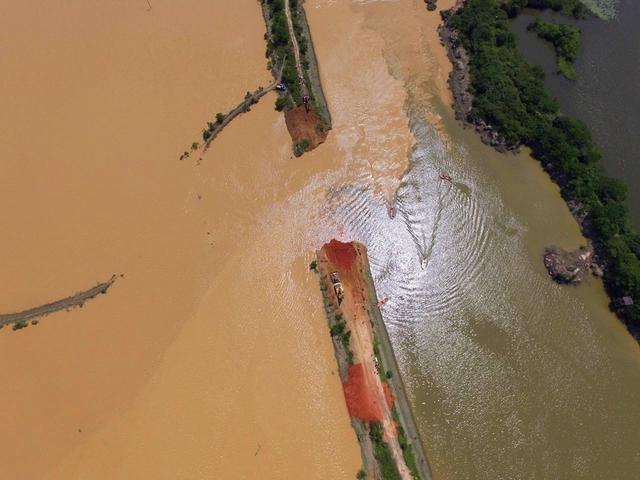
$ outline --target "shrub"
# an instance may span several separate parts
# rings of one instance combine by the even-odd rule
[[[383,430],[382,425],[378,422],[371,422],[369,425],[370,433],[370,437],[373,443],[374,451],[374,455],[379,465],[383,480],[401,480],[402,478],[399,473],[394,459],[390,449],[386,442],[383,439]]]
[[[315,272],[317,272],[317,262],[316,260],[312,260],[309,265],[309,269]]]
[[[566,77],[571,80],[575,79],[575,71],[572,64],[576,59],[579,45],[579,31],[577,27],[566,24],[556,24],[539,20],[537,20],[528,26],[528,29],[533,30],[540,37],[552,43],[555,49],[559,71]]]
[[[561,11],[568,15],[571,15],[577,18],[579,18],[585,15],[587,11],[585,6],[581,2],[581,0],[502,0],[503,7],[508,13],[510,18],[513,18],[518,15],[523,8],[527,7],[541,9],[539,10],[551,9],[555,11]]]
[[[279,96],[276,101],[275,104],[275,110],[280,111],[284,110],[288,103],[287,98],[284,96]]]
[[[307,139],[303,139],[302,141],[294,145],[293,151],[295,156],[298,157],[302,155],[308,148],[310,145],[310,141]]]
[[[351,331],[347,331],[342,333],[341,338],[342,343],[345,350],[348,350],[349,348],[350,341]]]
[[[191,146],[191,150],[194,151],[198,149],[199,147],[199,143],[194,141]]]
[[[341,322],[335,324],[331,326],[330,331],[331,335],[334,336],[340,336],[344,333],[346,326],[345,322]]]
[[[360,469],[357,474],[355,479],[362,480],[366,479],[366,472],[363,470],[365,469]]]
[[[225,115],[221,113],[217,113],[215,119],[216,117],[216,122],[217,124],[221,124],[224,120],[225,119]]]
[[[12,330],[14,331],[22,329],[27,327],[29,325],[24,321],[16,321],[12,326]]]

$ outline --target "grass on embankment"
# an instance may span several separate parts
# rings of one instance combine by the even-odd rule
[[[349,365],[353,365],[353,353],[349,348],[351,333],[351,331],[346,328],[346,322],[343,317],[342,313],[337,313],[334,318],[334,322],[330,329],[330,333],[332,337],[339,339],[343,346],[345,350],[347,357],[347,361]]]
[[[392,418],[396,423],[398,434],[398,441],[403,453],[404,460],[411,473],[414,480],[420,480],[420,476],[418,472],[417,462],[415,456],[412,445],[408,440],[405,432],[401,424],[401,421],[399,415],[395,406],[392,409]]]
[[[402,480],[395,461],[388,445],[383,439],[383,430],[382,425],[378,422],[371,422],[369,425],[370,437],[373,443],[375,457],[378,462],[383,480]]]
[[[276,108],[280,110],[292,108],[298,105],[302,104],[302,92],[297,77],[297,72],[294,54],[286,17],[284,0],[264,0],[263,6],[266,10],[266,15],[268,23],[267,46],[266,55],[270,60],[270,66],[274,72],[277,65],[283,65],[282,74],[282,81],[286,84],[288,91],[284,94],[281,93],[279,98],[276,103]],[[302,47],[299,42],[300,51]]]

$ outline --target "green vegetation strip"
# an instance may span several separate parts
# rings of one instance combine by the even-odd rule
[[[392,410],[392,419],[396,422],[398,433],[398,441],[403,453],[403,456],[406,464],[409,469],[414,480],[420,480],[417,464],[413,448],[407,437],[405,432],[402,426],[401,421],[396,408],[394,406]]]
[[[619,0],[506,0],[502,2],[513,16],[517,15],[522,8],[550,9],[577,17],[586,15],[588,11],[590,11],[601,18],[608,20],[615,18],[617,11],[617,4]]]
[[[527,27],[538,34],[539,37],[551,42],[554,46],[556,53],[557,62],[559,71],[567,78],[574,81],[576,77],[576,72],[572,65],[576,59],[579,43],[580,32],[578,28],[572,25],[566,24],[558,24],[542,21],[538,19]]]
[[[288,93],[280,96],[285,100],[279,100],[276,104],[277,109],[293,108],[294,106],[302,104],[302,92],[298,81],[295,61],[295,57],[287,23],[284,0],[265,0],[262,7],[266,9],[269,29],[266,54],[271,60],[270,65],[273,69],[277,65],[283,65],[282,76],[282,81],[287,85]],[[303,47],[303,43],[298,42],[302,54]]]
[[[308,94],[315,109],[319,114],[323,122],[323,128],[330,128],[331,120],[326,100],[321,87],[316,57],[311,40],[309,27],[300,0],[289,0],[293,28],[301,58],[301,64],[303,72],[305,92],[299,81],[296,67],[294,51],[286,17],[284,0],[263,0],[263,11],[268,27],[266,56],[270,59],[270,65],[272,69],[277,65],[282,65],[282,82],[287,86],[287,92],[280,94],[276,102],[276,110],[287,110],[302,104],[304,93]]]
[[[519,14],[523,8],[533,8],[541,10],[549,9],[579,18],[585,16],[589,11],[580,0],[499,0],[498,2],[503,9],[513,18]]]
[[[333,324],[330,328],[330,333],[332,337],[338,338],[341,342],[344,348],[347,355],[347,361],[349,365],[353,365],[353,353],[349,348],[351,333],[351,331],[346,329],[346,322],[343,318],[343,314],[339,313],[335,315]]]
[[[110,279],[91,288],[60,300],[37,307],[20,312],[8,314],[0,314],[0,327],[9,324],[13,324],[13,330],[18,330],[26,327],[28,320],[43,316],[59,311],[81,306],[87,301],[97,296],[97,295],[106,293],[117,278],[114,274]],[[32,321],[32,324],[37,324],[37,321]]]
[[[558,103],[545,92],[543,84],[544,73],[541,68],[527,64],[517,50],[515,38],[508,29],[508,14],[519,11],[512,8],[517,2],[498,2],[494,0],[469,0],[462,8],[445,16],[449,28],[455,29],[470,58],[471,93],[473,97],[473,105],[467,119],[473,123],[487,121],[509,146],[527,145],[561,188],[563,196],[571,205],[575,216],[580,220],[583,231],[594,243],[601,263],[604,263],[604,280],[611,297],[630,296],[636,300],[636,304],[617,311],[637,338],[640,337],[640,235],[632,228],[625,205],[626,187],[619,181],[606,176],[600,162],[600,152],[593,142],[588,128],[581,121],[560,114]]]
[[[384,480],[402,480],[395,461],[388,445],[383,439],[383,430],[382,425],[378,422],[372,422],[369,424],[370,436],[373,443],[374,451],[374,455],[380,467],[382,478]]]

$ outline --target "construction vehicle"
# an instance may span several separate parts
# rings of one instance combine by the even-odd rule
[[[330,278],[333,285],[336,296],[338,301],[338,305],[340,305],[344,297],[344,290],[340,280],[339,274],[336,270],[336,272],[330,273]]]

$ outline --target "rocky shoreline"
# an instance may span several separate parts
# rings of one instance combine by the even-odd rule
[[[457,0],[456,4],[449,10],[440,12],[443,22],[439,28],[439,33],[441,41],[446,50],[453,67],[448,80],[453,99],[452,107],[456,118],[466,127],[471,127],[477,132],[484,143],[493,147],[500,152],[517,151],[519,147],[508,145],[498,132],[481,119],[473,116],[471,112],[473,101],[473,97],[469,90],[471,82],[469,68],[469,56],[459,40],[457,31],[447,22],[450,16],[465,5],[465,0]]]
[[[603,273],[602,269],[595,261],[593,245],[589,244],[586,246],[582,246],[573,251],[569,251],[556,247],[547,247],[543,256],[545,266],[551,277],[558,283],[576,285],[582,282],[590,272],[597,277],[601,277]]]
[[[465,5],[465,0],[458,0],[451,10],[440,12],[443,22],[439,29],[441,41],[445,47],[453,67],[448,80],[453,99],[452,107],[456,118],[465,127],[474,129],[484,143],[503,153],[510,151],[517,152],[520,145],[509,145],[492,126],[471,114],[473,97],[469,90],[471,84],[468,53],[459,40],[457,31],[448,22],[450,16]],[[598,254],[598,249],[594,244],[595,239],[586,214],[581,205],[571,199],[564,197],[573,216],[578,223],[584,236],[588,239],[588,245],[570,252],[552,247],[545,249],[543,259],[550,276],[557,282],[563,284],[577,284],[586,278],[588,271],[599,277],[603,277],[606,266],[602,256]],[[568,180],[551,164],[542,164],[544,169],[555,183],[562,187],[567,186]],[[588,252],[588,258],[581,258]]]

